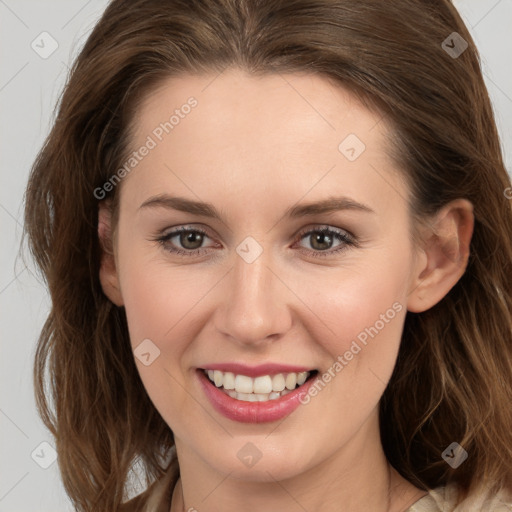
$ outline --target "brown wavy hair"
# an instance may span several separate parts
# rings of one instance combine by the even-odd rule
[[[321,75],[351,90],[370,108],[384,115],[394,130],[390,152],[412,190],[411,214],[419,222],[456,198],[467,198],[474,206],[475,223],[468,266],[460,280],[440,302],[423,313],[407,313],[398,360],[380,405],[382,442],[389,461],[406,479],[425,490],[454,481],[466,498],[481,484],[493,495],[500,486],[512,490],[512,279],[511,204],[503,193],[511,184],[504,163],[495,121],[474,41],[453,5],[448,0],[204,0],[111,0],[74,62],[56,109],[54,124],[33,165],[26,193],[25,236],[51,294],[52,307],[38,342],[34,367],[35,393],[39,415],[54,436],[64,487],[78,511],[115,511],[126,498],[128,476],[135,460],[142,464],[147,484],[163,474],[173,441],[173,433],[155,409],[140,380],[129,341],[125,311],[109,302],[99,282],[98,200],[94,192],[114,175],[128,155],[135,112],[143,99],[168,77],[186,73],[220,73],[231,65],[253,73],[309,72]],[[455,471],[440,456],[452,441],[460,442],[470,457]],[[455,59],[442,48],[442,42],[455,31],[468,43],[468,49]],[[119,186],[110,193],[116,211]]]

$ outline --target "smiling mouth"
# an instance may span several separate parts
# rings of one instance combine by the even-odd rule
[[[271,400],[276,400],[296,389],[302,386],[307,381],[316,376],[319,370],[315,370],[300,372],[294,372],[280,373],[272,375],[264,375],[253,378],[245,375],[237,374],[230,372],[223,372],[219,370],[201,369],[209,379],[209,381],[227,395],[237,400],[252,402],[265,402]]]

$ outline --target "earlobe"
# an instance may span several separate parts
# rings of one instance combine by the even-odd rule
[[[120,306],[124,305],[120,288],[118,275],[113,248],[114,246],[111,225],[111,205],[110,201],[103,201],[99,204],[98,215],[98,234],[101,250],[101,255],[99,276],[101,285],[104,293],[115,305]]]
[[[412,312],[422,312],[428,310],[442,299],[458,281],[465,271],[468,263],[470,242],[473,234],[474,222],[473,205],[465,199],[458,199],[451,202],[441,209],[430,227],[425,229],[424,245],[420,252],[422,256],[417,259],[414,279],[410,286],[407,304],[407,309]]]

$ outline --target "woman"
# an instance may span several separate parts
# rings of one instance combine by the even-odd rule
[[[78,511],[340,510],[375,511],[506,510],[512,500],[512,410],[512,309],[510,184],[475,45],[455,8],[447,1],[200,1],[112,0],[73,65],[54,126],[33,167],[26,198],[26,227],[31,249],[48,282],[53,306],[40,338],[35,363],[36,396],[40,414],[54,436],[64,485]],[[134,498],[130,487],[130,471],[139,467],[149,488]],[[52,413],[43,379],[47,367],[51,374]]]

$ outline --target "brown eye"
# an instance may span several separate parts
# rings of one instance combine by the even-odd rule
[[[174,254],[189,256],[197,256],[204,251],[209,249],[201,247],[205,238],[209,238],[207,234],[204,230],[197,228],[185,227],[181,227],[167,233],[163,236],[156,239],[164,248],[167,251]]]
[[[310,234],[309,236],[311,243],[311,245],[314,249],[323,250],[329,249],[333,242],[333,237],[326,233],[322,232],[317,232],[314,234]]]
[[[347,249],[351,246],[356,246],[357,244],[356,238],[341,230],[336,230],[326,227],[301,232],[299,236],[299,240],[305,239],[309,240],[311,249],[303,249],[310,254],[312,253],[314,257],[325,257],[331,255],[337,254]],[[329,250],[336,239],[340,242],[334,250]]]
[[[182,246],[186,249],[194,250],[199,248],[202,244],[204,236],[203,234],[196,231],[190,231],[186,232],[184,231],[179,234],[174,236],[179,236],[179,241]]]

